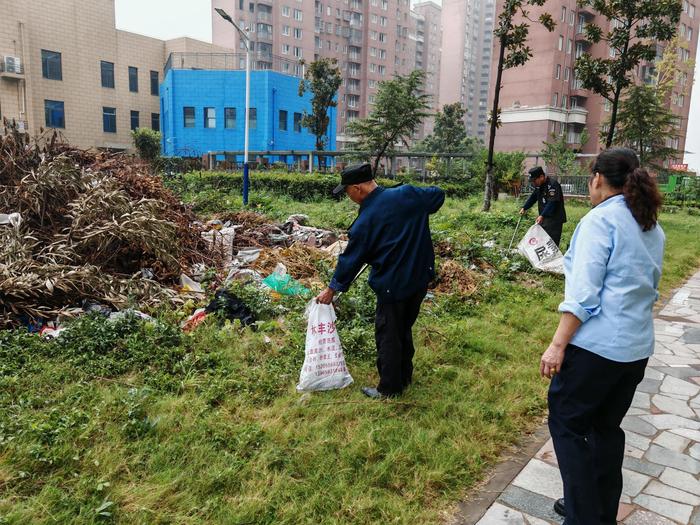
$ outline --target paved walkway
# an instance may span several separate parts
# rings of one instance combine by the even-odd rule
[[[626,453],[623,470],[624,486],[618,517],[619,522],[631,525],[645,525],[700,524],[700,347],[700,272],[697,272],[673,297],[655,318],[656,336],[655,355],[650,360],[644,379],[637,389],[633,403],[622,425],[626,433]],[[555,499],[562,497],[562,484],[550,439],[526,465],[479,520],[477,525],[537,525],[561,523],[561,519],[551,510]]]

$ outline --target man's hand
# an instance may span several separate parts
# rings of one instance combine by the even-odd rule
[[[332,288],[328,287],[316,297],[317,303],[324,304],[329,304],[332,302],[335,292]]]
[[[544,217],[540,215],[540,216],[537,217],[535,222],[537,223],[535,224],[541,224],[543,222],[544,218]]]
[[[540,370],[541,377],[546,377],[551,379],[554,375],[560,371],[562,362],[563,362],[565,351],[565,347],[564,347],[551,343],[541,357]]]
[[[525,215],[526,211],[524,208],[522,208],[519,210],[519,214],[521,215]]]

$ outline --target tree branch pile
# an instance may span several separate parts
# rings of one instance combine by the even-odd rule
[[[22,220],[0,226],[0,326],[12,326],[21,321],[76,313],[84,300],[95,301],[120,309],[132,304],[152,305],[174,297],[176,293],[164,287],[194,262],[212,262],[200,230],[192,225],[196,219],[146,166],[123,155],[83,151],[68,146],[55,135],[34,142],[10,128],[0,138],[0,214],[17,213]],[[143,269],[151,269],[153,278],[143,278]]]

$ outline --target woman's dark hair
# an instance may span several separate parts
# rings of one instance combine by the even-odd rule
[[[643,231],[647,231],[655,227],[662,202],[662,198],[655,181],[649,174],[646,169],[641,168],[635,152],[628,148],[610,148],[600,153],[592,166],[593,173],[600,173],[606,180],[610,186],[616,189],[622,189],[626,203],[636,221],[642,227]]]

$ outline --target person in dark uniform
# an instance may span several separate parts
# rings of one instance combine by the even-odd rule
[[[392,188],[382,188],[375,183],[369,163],[347,168],[342,172],[340,185],[334,190],[335,195],[345,191],[352,201],[360,205],[359,214],[350,228],[348,246],[339,258],[334,275],[329,285],[316,299],[319,303],[330,304],[336,292],[345,292],[366,264],[372,267],[368,282],[377,296],[375,328],[379,382],[376,388],[363,387],[362,392],[369,397],[377,399],[400,395],[412,380],[414,347],[412,337],[412,327],[416,320],[429,283],[435,276],[435,256],[429,228],[429,215],[437,212],[444,203],[445,193],[438,187],[419,188],[407,184]]]
[[[537,202],[539,213],[535,223],[542,225],[541,226],[559,247],[563,225],[567,221],[564,203],[564,198],[561,186],[558,182],[547,177],[542,167],[537,166],[529,170],[529,178],[535,189],[531,195],[520,210],[521,216]]]

